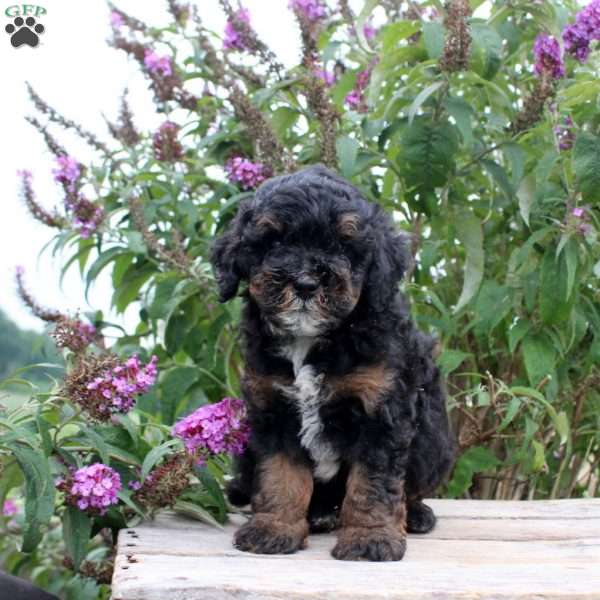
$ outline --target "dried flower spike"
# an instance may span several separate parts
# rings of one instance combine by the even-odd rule
[[[175,123],[171,121],[165,121],[153,135],[153,141],[154,157],[161,162],[175,162],[182,159],[184,155],[183,147],[177,138],[179,130],[179,126]]]
[[[468,23],[468,19],[471,14],[471,10],[469,0],[449,0],[446,4],[446,14],[445,25],[447,33],[443,53],[439,61],[440,69],[447,72],[452,72],[465,70],[468,66],[471,44],[471,40],[470,27]]]
[[[33,177],[31,172],[27,170],[16,171],[21,180],[21,197],[32,216],[37,220],[47,226],[62,229],[66,224],[64,218],[56,213],[52,214],[42,207],[37,201],[33,190],[32,179]]]

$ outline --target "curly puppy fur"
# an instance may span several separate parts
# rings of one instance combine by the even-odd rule
[[[407,238],[396,231],[389,216],[378,205],[369,203],[355,187],[322,166],[265,181],[252,198],[244,202],[213,250],[213,262],[222,302],[236,296],[240,282],[245,282],[243,321],[246,369],[242,384],[252,429],[249,448],[237,463],[237,474],[229,488],[229,498],[235,505],[252,504],[253,516],[236,534],[235,545],[242,550],[258,553],[291,553],[305,546],[309,531],[339,530],[333,557],[344,560],[400,561],[406,549],[406,531],[424,533],[434,528],[435,516],[422,501],[445,477],[453,463],[454,442],[449,430],[442,382],[432,356],[433,340],[415,328],[398,285],[408,263]]]

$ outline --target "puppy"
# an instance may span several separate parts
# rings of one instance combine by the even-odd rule
[[[235,547],[253,553],[292,553],[306,546],[309,531],[340,530],[332,555],[339,560],[400,561],[406,550],[406,532],[425,533],[434,528],[435,516],[421,499],[435,490],[453,464],[454,442],[449,432],[444,392],[432,354],[433,341],[415,328],[398,284],[408,264],[407,239],[395,231],[390,217],[377,205],[368,202],[354,186],[324,167],[317,166],[266,181],[251,199],[240,205],[239,211],[213,249],[212,259],[222,302],[233,298],[241,281],[246,282],[242,328],[245,340],[245,370],[242,386],[252,431],[249,447],[237,464],[237,474],[227,491],[232,504],[252,504],[253,516],[235,535]]]

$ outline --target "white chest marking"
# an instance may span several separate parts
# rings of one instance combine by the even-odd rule
[[[282,349],[282,355],[292,362],[295,376],[294,385],[283,388],[284,393],[295,401],[301,418],[300,440],[303,447],[306,448],[315,462],[315,477],[323,481],[329,481],[339,470],[339,455],[325,437],[323,433],[324,426],[319,413],[319,408],[327,399],[327,394],[322,385],[324,375],[316,375],[312,366],[303,364],[314,342],[314,337],[299,337],[291,344]]]

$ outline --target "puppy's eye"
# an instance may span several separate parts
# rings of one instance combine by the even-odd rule
[[[259,232],[263,234],[279,234],[283,232],[283,223],[272,214],[268,213],[262,215],[257,219],[256,223],[256,227]]]
[[[339,217],[337,224],[337,230],[338,234],[343,241],[353,240],[359,236],[361,227],[360,218],[358,214],[354,213],[345,213]]]

